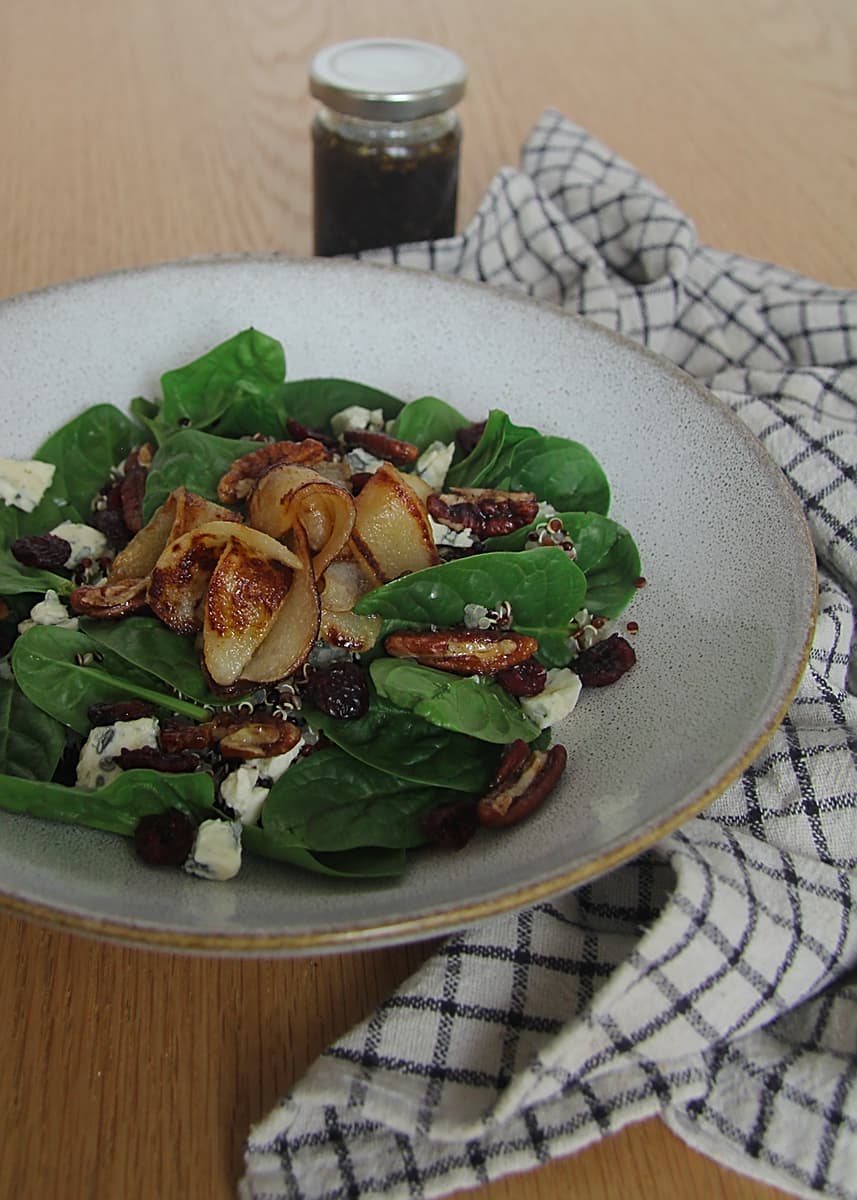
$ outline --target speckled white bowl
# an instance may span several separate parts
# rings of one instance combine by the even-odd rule
[[[196,952],[277,955],[362,946],[426,936],[575,887],[632,856],[698,811],[731,782],[772,733],[795,691],[806,663],[816,603],[815,561],[801,510],[780,472],[741,423],[679,370],[620,338],[566,314],[480,286],[420,273],[353,263],[246,258],[186,262],[85,280],[23,296],[0,305],[0,416],[3,455],[28,456],[48,432],[88,404],[158,394],[159,374],[251,324],[279,338],[286,348],[289,378],[320,374],[357,378],[409,399],[428,392],[445,398],[477,420],[499,405],[521,422],[580,439],[597,454],[613,484],[613,515],[629,527],[638,541],[648,582],[625,617],[639,621],[638,666],[614,687],[586,693],[561,734],[571,756],[564,786],[529,822],[500,836],[480,835],[461,853],[418,852],[403,879],[383,884],[343,884],[251,859],[231,884],[209,884],[139,865],[128,843],[116,837],[0,813],[0,906],[56,925],[133,944]]]

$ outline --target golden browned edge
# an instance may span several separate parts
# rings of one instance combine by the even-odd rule
[[[635,838],[570,871],[482,901],[385,924],[297,934],[275,934],[250,937],[239,935],[202,935],[143,928],[62,911],[0,893],[0,909],[56,929],[146,948],[217,955],[248,956],[280,952],[310,952],[314,950],[365,949],[452,930],[575,888],[642,852],[705,808],[734,781],[761,751],[783,720],[808,664],[817,613],[818,597],[817,569],[814,565],[814,605],[798,666],[778,710],[742,757],[701,796]],[[574,319],[654,360],[723,411],[748,438],[757,441],[751,431],[720,400],[674,364],[644,346],[575,313]],[[257,256],[250,254],[185,259],[180,262],[111,272],[116,275],[142,274],[165,265],[191,267],[217,261],[224,263],[263,259],[334,268],[343,264],[337,260],[307,260],[274,254]],[[508,300],[570,317],[556,305],[496,289]],[[95,275],[7,299],[4,304],[102,278]],[[786,491],[800,516],[813,564],[815,556],[804,514],[783,475]],[[400,267],[364,262],[351,266],[386,273],[408,270]],[[449,276],[448,283],[481,290],[486,285]]]
[[[0,895],[0,907],[53,928],[152,949],[239,955],[259,955],[265,952],[366,949],[416,937],[445,932],[573,889],[642,852],[694,816],[726,789],[761,751],[784,718],[809,661],[815,620],[809,624],[798,669],[776,714],[739,761],[697,799],[636,838],[571,871],[484,901],[380,925],[338,930],[252,937],[225,935],[204,936],[152,930],[60,912],[47,906]],[[815,613],[817,610],[817,577]]]

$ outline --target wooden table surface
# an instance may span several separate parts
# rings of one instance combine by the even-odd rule
[[[307,63],[319,46],[366,34],[416,36],[458,50],[470,67],[469,93],[460,110],[465,132],[459,220],[468,218],[497,168],[515,162],[521,141],[545,107],[555,107],[582,124],[653,178],[695,219],[702,240],[781,263],[832,283],[857,286],[857,4],[849,0],[535,0],[143,0],[6,0],[0,8],[0,297],[89,273],[211,252],[279,250],[303,255],[310,252],[309,124],[314,106],[307,95]],[[97,943],[0,914],[0,1199],[53,1197],[63,1200],[221,1200],[234,1195],[246,1133],[335,1036],[366,1014],[423,960],[431,945],[271,962],[185,958]],[[574,1157],[468,1194],[487,1200],[546,1200],[555,1196],[677,1198],[695,1195],[755,1200],[780,1195],[690,1152],[657,1121],[648,1121]]]

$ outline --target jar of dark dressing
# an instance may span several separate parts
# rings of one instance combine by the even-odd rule
[[[375,38],[340,43],[320,51],[310,66],[310,92],[324,104],[313,120],[314,252],[326,256],[354,253],[366,249],[451,236],[455,228],[461,129],[454,107],[465,93],[466,67],[452,51],[414,40]]]

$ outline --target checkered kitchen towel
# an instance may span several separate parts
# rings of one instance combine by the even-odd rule
[[[805,508],[820,564],[820,611],[807,674],[781,728],[743,777],[703,813],[636,861],[560,899],[490,920],[452,938],[366,1022],[332,1046],[276,1110],[250,1133],[242,1195],[253,1200],[435,1197],[566,1155],[634,1120],[658,1113],[686,1142],[721,1162],[800,1196],[857,1197],[857,702],[848,685],[857,576],[857,293],[833,289],[778,268],[698,245],[692,223],[649,181],[559,114],[547,112],[525,143],[521,168],[500,171],[464,235],[444,242],[367,255],[519,289],[591,317],[671,358],[713,390],[745,420],[786,473]]]

